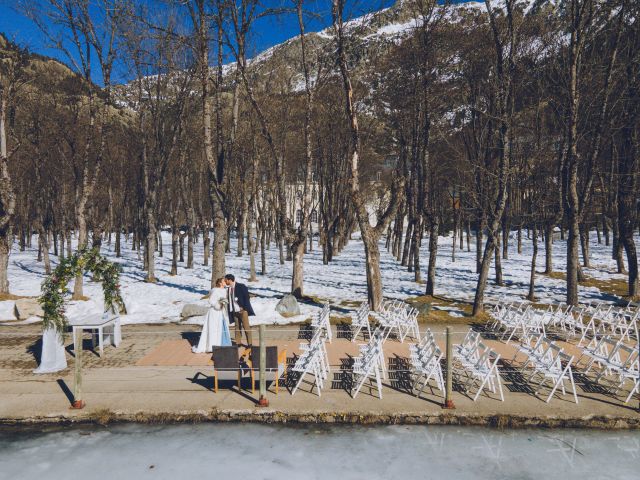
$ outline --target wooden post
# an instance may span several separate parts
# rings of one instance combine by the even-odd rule
[[[266,356],[265,333],[265,325],[261,324],[259,327],[259,356],[260,360],[259,375],[259,400],[258,405],[262,407],[268,407],[269,405],[268,401],[266,398]]]
[[[82,399],[82,360],[83,346],[82,342],[83,332],[82,328],[78,328],[74,333],[74,352],[75,358],[74,381],[74,393],[72,407],[74,409],[84,409],[85,403]]]
[[[446,382],[445,403],[443,408],[448,409],[455,409],[455,407],[452,398],[452,348],[451,327],[447,326],[446,329]]]

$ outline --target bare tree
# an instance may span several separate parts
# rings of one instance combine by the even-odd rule
[[[346,57],[344,23],[343,19],[344,11],[344,0],[332,0],[332,8],[333,26],[337,47],[337,59],[343,83],[346,114],[348,118],[351,139],[350,146],[350,184],[351,198],[354,206],[364,245],[366,260],[367,294],[370,307],[374,311],[378,310],[383,299],[382,282],[380,267],[379,239],[386,230],[398,207],[400,195],[397,194],[403,186],[404,182],[402,178],[397,178],[393,187],[387,209],[377,219],[375,225],[371,225],[367,208],[360,186],[360,173],[359,169],[360,151],[360,133],[357,115],[354,104],[354,94]]]
[[[12,235],[11,231],[13,218],[16,207],[16,196],[9,166],[9,162],[19,147],[21,142],[12,139],[14,144],[10,150],[8,144],[11,134],[11,129],[8,122],[10,111],[16,108],[16,92],[23,83],[23,69],[25,65],[26,55],[23,51],[17,50],[12,54],[0,58],[0,294],[9,294],[9,284],[7,270],[12,241]]]

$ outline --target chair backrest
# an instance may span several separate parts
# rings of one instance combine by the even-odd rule
[[[564,354],[563,349],[553,342],[551,342],[548,347],[547,352],[541,362],[548,368],[561,367],[560,361]]]
[[[278,369],[278,350],[277,346],[266,346],[266,369]],[[260,367],[260,348],[257,346],[252,346],[251,351],[251,362],[253,370],[258,370]]]
[[[623,354],[620,357],[620,363],[622,367],[631,370],[638,370],[639,355],[638,346],[631,346],[622,344],[619,348],[618,351]]]
[[[212,359],[214,363],[214,367],[216,370],[229,369],[238,369],[239,365],[239,354],[237,346],[228,346],[218,347],[214,346],[212,349]]]
[[[472,329],[469,329],[469,330],[465,336],[461,344],[461,348],[466,349],[470,348],[478,343],[480,339],[480,337],[479,333]]]

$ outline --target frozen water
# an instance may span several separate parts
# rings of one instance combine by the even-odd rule
[[[115,478],[119,479],[248,478],[314,479],[440,478],[466,479],[575,478],[636,478],[640,455],[640,432],[624,432],[536,430],[502,431],[477,428],[406,426],[365,427],[313,426],[298,427],[228,424],[203,424],[199,425],[161,426],[126,425],[107,428],[68,428],[47,433],[18,433],[9,430],[0,433],[0,479]]]

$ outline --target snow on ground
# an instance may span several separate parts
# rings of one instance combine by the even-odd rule
[[[198,303],[209,291],[211,268],[202,266],[203,250],[202,242],[195,245],[195,268],[189,271],[180,263],[178,276],[170,276],[170,234],[164,233],[163,240],[165,257],[156,257],[157,284],[145,284],[141,258],[132,250],[129,242],[123,245],[123,258],[114,258],[113,245],[103,244],[103,254],[122,265],[121,286],[128,313],[123,319],[123,323],[162,323],[179,321],[182,308],[186,303]],[[366,283],[363,244],[355,233],[353,241],[328,265],[322,265],[322,253],[317,244],[305,257],[305,294],[329,301],[338,308],[342,302],[362,301],[366,299]],[[294,318],[284,318],[274,310],[279,298],[290,291],[291,273],[291,261],[280,266],[278,251],[274,244],[267,252],[267,275],[252,284],[245,281],[249,276],[249,256],[237,257],[235,251],[227,255],[227,271],[236,275],[238,281],[248,284],[253,296],[252,303],[257,314],[251,323],[288,323],[302,321],[320,308],[315,305],[301,304],[302,315]],[[475,243],[472,237],[471,252],[456,250],[456,262],[451,261],[452,237],[440,237],[439,242],[436,294],[461,301],[473,301],[477,277],[475,270]],[[503,298],[522,299],[527,294],[530,271],[531,244],[524,234],[522,255],[517,253],[514,231],[508,260],[503,260],[505,286],[499,287],[493,284],[493,267],[486,293],[487,303]],[[43,264],[36,261],[37,252],[33,247],[21,253],[15,245],[10,258],[9,275],[11,293],[17,295],[38,296],[44,275]],[[381,245],[381,263],[385,297],[403,299],[424,294],[424,286],[413,281],[414,275],[393,258]],[[593,234],[591,240],[591,268],[584,270],[588,276],[600,279],[625,279],[624,275],[615,274],[615,261],[611,259],[611,248],[597,243]],[[67,312],[70,317],[83,314],[103,311],[101,286],[90,281],[87,275],[85,283],[85,295],[91,299],[85,302],[70,302]],[[563,301],[565,296],[565,281],[537,274],[536,293],[541,303],[554,303]],[[616,297],[592,287],[580,287],[580,301],[615,301]],[[556,241],[554,245],[554,267],[557,272],[565,269],[566,242]],[[0,319],[9,318],[14,301],[0,302]],[[427,240],[423,244],[421,257],[424,279],[428,257]],[[538,272],[544,268],[544,244],[541,242],[538,257]],[[203,318],[192,318],[191,323],[201,323]],[[256,254],[256,265],[260,266],[260,257]],[[57,264],[57,257],[51,256],[53,264]],[[337,313],[348,311],[342,306]]]

